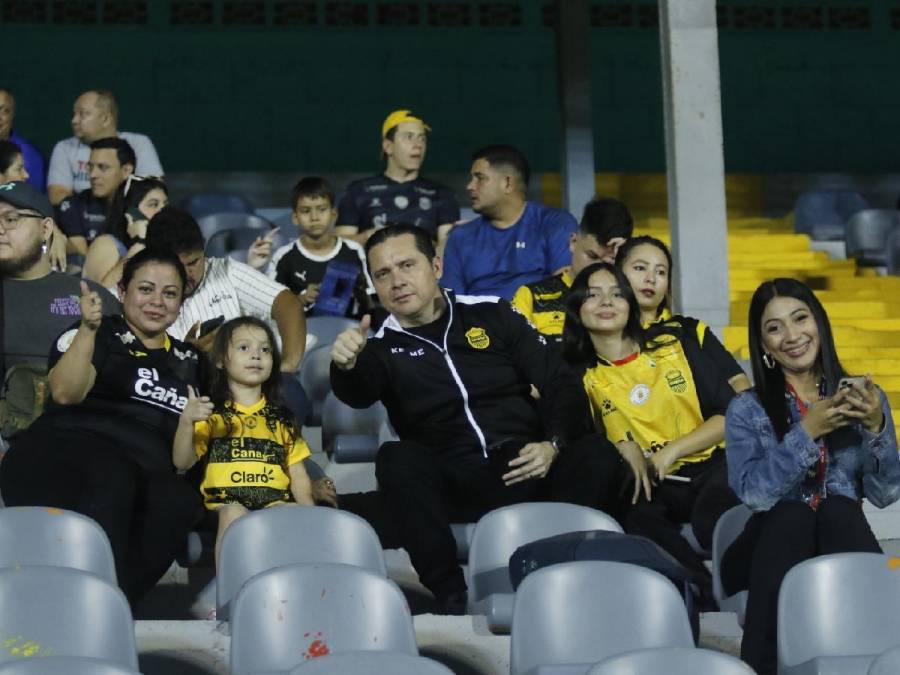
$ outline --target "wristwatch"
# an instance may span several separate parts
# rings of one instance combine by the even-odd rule
[[[554,435],[549,441],[551,445],[555,448],[558,453],[563,453],[568,445],[564,438],[559,435]]]

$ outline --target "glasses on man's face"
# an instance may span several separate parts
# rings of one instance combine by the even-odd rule
[[[31,213],[25,213],[17,211],[10,211],[0,215],[0,223],[5,231],[12,231],[18,228],[22,221],[29,219],[43,219],[42,215]]]

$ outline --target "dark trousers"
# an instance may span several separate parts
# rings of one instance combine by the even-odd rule
[[[7,506],[47,506],[76,511],[97,521],[109,538],[115,561],[118,583],[132,604],[153,587],[166,571],[185,543],[187,534],[203,514],[200,495],[186,482],[171,472],[148,472],[115,448],[94,436],[70,431],[58,432],[47,425],[37,425],[16,439],[4,457],[0,474],[0,491]]]
[[[572,445],[559,455],[545,478],[528,480],[506,487],[500,479],[500,472],[478,456],[446,457],[425,446],[403,441],[385,443],[380,449],[376,461],[376,474],[379,485],[379,492],[340,496],[340,507],[355,512],[371,522],[386,548],[401,547],[406,549],[422,582],[439,600],[466,589],[463,573],[456,560],[456,544],[449,526],[450,522],[473,522],[491,510],[511,504],[532,501],[559,501],[594,507],[608,503],[617,488],[619,459],[616,449],[602,436],[589,436]]]
[[[681,534],[681,523],[690,522],[697,541],[706,551],[711,548],[712,534],[718,519],[726,511],[740,502],[728,484],[724,450],[718,450],[707,460],[700,463],[683,465],[676,475],[690,478],[691,482],[678,482],[666,480],[654,488],[649,503],[641,494],[638,503],[629,508],[624,519],[625,530],[629,533],[644,536],[660,545],[690,571],[699,585],[703,599],[712,598],[711,576],[702,559]]]
[[[829,496],[815,512],[803,502],[792,500],[779,501],[772,509],[752,516],[741,534],[725,553],[721,564],[723,587],[729,595],[745,589],[749,591],[740,657],[761,674],[775,673],[777,669],[777,617],[778,595],[783,578],[794,565],[816,556],[844,552],[883,552],[865,518],[859,503],[845,496]]]

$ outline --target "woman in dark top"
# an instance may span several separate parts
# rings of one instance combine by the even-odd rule
[[[192,347],[165,334],[179,313],[187,276],[176,255],[145,249],[128,260],[119,288],[122,305],[122,316],[102,316],[99,295],[82,282],[81,321],[58,337],[50,352],[49,384],[52,398],[45,412],[26,432],[16,437],[3,462],[0,486],[7,505],[41,505],[73,510],[94,518],[110,537],[119,583],[132,602],[153,587],[171,563],[202,511],[198,493],[176,474],[171,463],[171,448],[180,413],[187,401],[187,386],[201,382],[201,359]]]

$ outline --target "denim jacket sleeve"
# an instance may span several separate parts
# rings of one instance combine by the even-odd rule
[[[803,479],[809,467],[815,464],[819,456],[819,446],[799,424],[793,424],[780,442],[777,438],[774,429],[765,411],[753,392],[744,392],[734,398],[728,408],[726,416],[726,450],[729,484],[741,500],[754,511],[766,511],[792,491]]]
[[[874,505],[882,508],[900,499],[900,462],[894,424],[888,400],[883,392],[879,389],[884,419],[883,429],[878,433],[874,434],[864,429],[861,430],[863,440],[862,449],[865,455],[862,483],[864,496]]]

